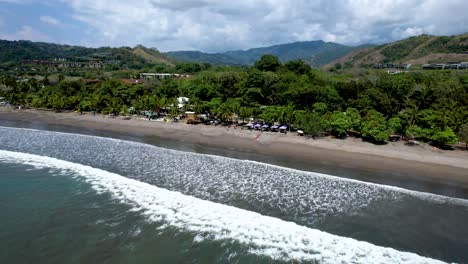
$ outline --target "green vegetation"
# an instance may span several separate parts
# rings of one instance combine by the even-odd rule
[[[389,62],[393,62],[401,59],[407,56],[416,48],[425,42],[432,38],[430,36],[426,35],[422,35],[417,37],[413,37],[384,46],[380,51],[381,54],[385,56],[384,63]]]
[[[347,67],[356,66],[362,66],[371,67],[376,64],[387,63],[410,63],[415,64],[434,63],[462,62],[467,60],[466,55],[468,52],[468,34],[451,36],[437,36],[423,35],[412,37],[395,42],[382,45],[371,48],[366,48],[352,52],[336,61],[330,62],[329,68],[335,70],[343,65],[347,65]],[[334,69],[331,65],[335,65]]]
[[[468,151],[468,123],[461,126],[459,132],[459,138],[461,142],[465,142],[465,147]]]
[[[324,65],[345,55],[351,51],[361,47],[354,47],[342,45],[335,43],[319,41],[307,41],[305,42],[299,42],[245,50],[230,51],[222,53],[205,53],[197,51],[179,51],[165,53],[169,56],[181,61],[187,61],[203,63],[208,63],[216,65],[252,65],[265,54],[270,54],[278,57],[281,62],[300,59],[311,65],[319,67]]]
[[[373,142],[380,143],[384,143],[388,139],[389,135],[388,127],[387,126],[386,121],[382,113],[375,111],[377,110],[371,109],[364,118],[362,122],[362,127],[361,131],[364,138],[368,139]]]
[[[442,36],[433,38],[431,42],[426,45],[428,46],[423,48],[425,52],[429,51],[441,53],[449,52],[452,53],[464,53],[468,51],[467,42],[468,38],[468,34],[464,34],[466,35],[454,36],[456,37]]]
[[[463,141],[467,142],[468,106],[468,73],[453,71],[423,71],[391,76],[379,70],[362,71],[357,74],[329,73],[313,69],[303,61],[292,61],[282,64],[276,56],[265,55],[251,67],[211,67],[205,64],[183,64],[165,68],[169,71],[191,71],[196,73],[190,78],[154,79],[140,85],[127,85],[118,80],[138,75],[139,71],[122,71],[104,72],[96,76],[100,81],[96,83],[89,83],[64,76],[55,77],[48,75],[38,78],[16,76],[6,73],[0,79],[0,96],[5,97],[11,104],[53,109],[57,111],[69,110],[78,111],[95,111],[106,114],[129,114],[147,110],[158,114],[163,112],[172,117],[185,110],[193,110],[228,122],[236,116],[241,120],[250,118],[261,119],[268,123],[275,122],[303,130],[313,137],[328,134],[341,138],[353,135],[378,144],[385,143],[392,133],[429,142],[441,147],[457,142],[457,133]],[[174,107],[176,97],[190,97],[190,103],[180,110]]]
[[[64,59],[68,62],[81,62],[98,61],[103,62],[106,70],[114,70],[123,68],[138,69],[159,64],[170,66],[174,65],[174,60],[167,57],[154,49],[149,49],[139,45],[134,48],[125,47],[117,48],[104,47],[98,48],[91,48],[38,42],[24,41],[12,41],[0,40],[0,68],[12,68],[22,66],[22,61],[27,60],[34,60],[49,61],[53,62],[56,59]]]

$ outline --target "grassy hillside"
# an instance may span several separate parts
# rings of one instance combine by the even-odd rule
[[[170,66],[174,65],[175,61],[171,58],[169,58],[158,51],[159,50],[147,48],[141,45],[137,45],[132,51],[133,54],[139,57],[144,59],[145,61],[153,63],[170,65]]]
[[[395,42],[371,48],[356,50],[341,58],[327,65],[331,66],[336,63],[340,63],[355,66],[367,66],[380,63],[408,63],[412,64],[441,63],[468,61],[468,34],[452,36],[440,36],[422,35],[409,38]]]
[[[341,57],[345,55],[356,48],[335,43],[319,41],[307,41],[305,42],[298,42],[245,50],[230,51],[222,53],[206,53],[195,51],[187,51],[169,52],[165,54],[181,61],[206,62],[218,65],[251,65],[263,55],[266,54],[271,54],[277,56],[283,63],[290,60],[301,59],[314,66],[321,66]]]

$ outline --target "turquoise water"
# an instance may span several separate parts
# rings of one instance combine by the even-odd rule
[[[468,262],[468,232],[468,201],[458,199],[295,170],[254,162],[169,150],[139,143],[88,136],[2,127],[0,131],[0,210],[3,214],[0,229],[0,263],[268,263],[287,262],[350,263],[438,263],[413,254],[445,261]]]
[[[195,234],[169,228],[161,229],[161,223],[150,223],[143,215],[131,211],[132,207],[111,198],[109,194],[97,194],[88,183],[82,181],[73,173],[47,169],[35,169],[31,165],[0,163],[0,210],[2,214],[2,224],[0,228],[0,263],[233,263],[270,263],[271,259],[250,254],[240,244],[217,242],[193,243]]]

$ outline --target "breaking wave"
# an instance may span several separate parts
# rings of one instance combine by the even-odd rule
[[[307,226],[312,227],[327,217],[356,212],[360,208],[365,208],[383,201],[392,201],[397,202],[409,195],[439,203],[455,203],[468,204],[465,200],[407,190],[400,188],[369,183],[322,174],[291,169],[262,163],[166,149],[141,143],[91,136],[27,129],[0,127],[0,149],[46,156],[99,168],[163,188],[210,201],[231,205]]]
[[[49,157],[10,151],[0,150],[0,161],[10,163],[19,163],[33,166],[37,168],[47,168],[70,172],[79,176],[88,183],[99,193],[110,193],[112,197],[132,206],[134,210],[139,211],[146,216],[149,221],[160,222],[165,226],[172,227],[197,234],[193,243],[205,240],[225,240],[238,242],[249,247],[251,253],[282,260],[315,261],[322,263],[444,263],[437,260],[422,257],[412,253],[398,251],[394,249],[381,247],[365,242],[338,236],[258,213],[185,195],[179,192],[172,191],[147,183],[124,177],[118,174],[84,165]]]

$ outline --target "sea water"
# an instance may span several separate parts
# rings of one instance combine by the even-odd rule
[[[92,262],[127,263],[223,263],[262,263],[295,261],[325,263],[410,263],[467,262],[468,230],[465,223],[468,218],[468,204],[466,200],[367,183],[321,174],[301,171],[255,162],[170,150],[149,145],[113,139],[45,131],[1,127],[0,132],[0,209],[2,214],[0,263],[32,262],[37,263],[88,263]]]

